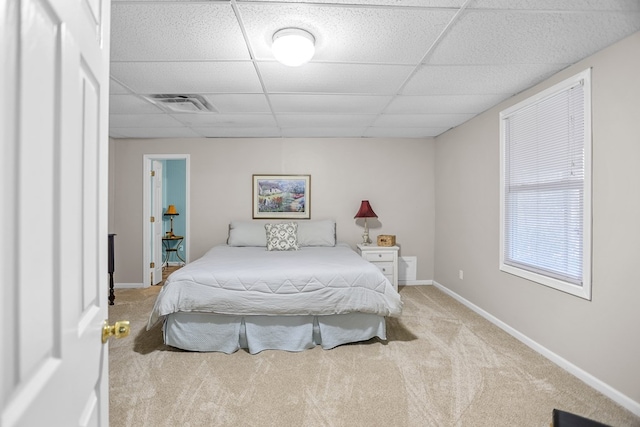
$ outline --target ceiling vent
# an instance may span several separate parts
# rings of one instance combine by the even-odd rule
[[[170,112],[183,113],[212,112],[216,113],[218,112],[202,95],[188,94],[155,94],[146,96],[146,98]]]

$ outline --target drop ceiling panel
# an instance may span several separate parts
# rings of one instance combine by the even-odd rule
[[[279,0],[283,3],[309,3],[330,4],[347,5],[351,6],[355,5],[368,6],[381,6],[404,7],[435,7],[442,8],[447,7],[456,8],[461,6],[467,0]],[[273,0],[237,0],[238,3],[251,2],[273,2]]]
[[[366,129],[357,127],[297,127],[295,128],[283,128],[281,131],[283,137],[312,137],[323,138],[342,137],[346,138],[351,137],[362,137],[364,134]]]
[[[132,92],[131,91],[127,89],[119,83],[113,79],[110,79],[109,85],[110,84],[109,90],[110,88],[110,94],[129,94]]]
[[[379,127],[369,127],[364,134],[365,137],[386,138],[415,138],[434,137],[448,130],[450,128],[436,128],[418,127],[414,128],[406,127],[399,128]]]
[[[640,3],[636,0],[621,0],[613,1],[591,0],[565,0],[561,1],[557,0],[476,0],[471,3],[472,8],[510,9],[527,10],[536,10],[581,11],[622,11],[640,11]]]
[[[280,137],[282,132],[276,127],[248,127],[244,128],[232,127],[194,127],[193,130],[201,136],[204,137],[214,138],[231,137]]]
[[[304,4],[242,4],[238,5],[256,60],[274,60],[271,50],[273,34],[280,29],[290,27],[302,28],[310,32],[316,38],[316,50],[313,61],[407,64],[414,64],[420,61],[426,50],[435,40],[451,19],[455,12],[450,10],[398,8],[394,9],[337,7],[328,7]]]
[[[424,66],[417,72],[403,89],[403,94],[424,95],[446,95],[485,94],[492,95],[503,94],[509,96],[514,94],[543,80],[564,67],[560,67],[556,65],[540,64],[532,64],[528,65],[496,65],[450,66]]]
[[[355,94],[394,94],[410,73],[414,67],[398,65],[341,64],[309,63],[302,67],[287,67],[277,62],[262,62],[258,65],[268,93],[289,93],[302,92],[306,93]]]
[[[364,115],[344,114],[340,115],[294,114],[277,114],[277,120],[281,127],[308,127],[320,127],[324,126],[331,127],[364,127],[370,125],[375,119],[376,115]]]
[[[182,2],[178,3],[142,3],[122,4],[112,9],[111,61],[197,60],[249,60],[250,57],[241,31],[237,23],[232,7],[227,3],[201,3]]]
[[[590,13],[561,13],[497,11],[466,11],[452,27],[450,32],[435,49],[430,59],[430,63],[437,64],[560,64],[577,62],[595,49],[596,51],[620,39],[626,34],[640,29],[640,14],[594,12]]]
[[[304,94],[271,94],[269,98],[275,112],[282,113],[331,113],[336,114],[340,113],[363,114],[375,114],[380,112],[393,98],[389,96],[361,95],[338,95],[322,94],[318,95]]]
[[[192,114],[172,114],[172,117],[190,127],[212,127],[216,126],[229,127],[276,127],[276,123],[272,115],[268,114],[227,114],[205,113],[194,113]]]
[[[110,114],[110,126],[117,128],[143,128],[147,127],[151,128],[158,127],[182,127],[182,123],[174,119],[167,114]]]
[[[118,135],[119,138],[196,138],[201,136],[193,130],[185,127],[175,128],[162,128],[151,127],[147,128],[112,128],[114,135]]]
[[[427,114],[460,113],[464,114],[473,113],[480,113],[495,105],[506,98],[507,95],[497,94],[499,95],[446,95],[424,96],[399,96],[394,99],[384,112],[388,114]]]
[[[449,128],[454,127],[465,122],[475,116],[475,114],[410,114],[394,115],[386,114],[378,118],[373,124],[374,127],[412,127]]]
[[[261,93],[262,89],[253,65],[249,62],[133,62],[119,63],[111,63],[111,72],[113,76],[137,93],[146,94],[175,93]]]
[[[266,113],[270,112],[269,104],[265,95],[263,94],[205,94],[204,96],[215,108],[220,113]]]
[[[196,3],[203,3],[207,2],[214,3],[225,3],[229,4],[230,0],[111,0],[111,4],[115,4],[122,3],[120,4],[141,3],[187,3],[191,2]]]
[[[160,108],[145,100],[135,95],[111,95],[109,102],[109,108],[111,113],[126,114],[142,114],[165,113]]]

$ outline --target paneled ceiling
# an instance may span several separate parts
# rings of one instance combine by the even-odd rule
[[[114,138],[211,137],[430,137],[439,135],[576,62],[640,30],[640,0],[246,0],[206,1],[112,0],[110,115],[110,136]],[[316,38],[316,52],[311,62],[300,67],[288,67],[275,61],[270,49],[274,32],[288,26],[307,30]],[[211,112],[177,112],[148,98],[155,95],[199,95]]]

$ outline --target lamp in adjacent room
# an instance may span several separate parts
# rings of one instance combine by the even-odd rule
[[[169,205],[165,213],[164,212],[164,216],[169,216],[170,218],[170,231],[167,232],[167,237],[172,237],[174,236],[173,229],[173,222],[174,216],[180,215],[179,214],[176,209],[175,205]]]
[[[376,214],[373,210],[368,200],[363,200],[357,213],[354,218],[364,218],[364,229],[363,240],[362,245],[369,245],[371,242],[369,235],[367,222],[367,218],[377,218]]]
[[[278,61],[285,65],[294,67],[302,65],[310,61],[315,52],[315,39],[312,34],[304,30],[297,28],[284,28],[276,32],[273,36],[273,41],[272,50],[275,57]]]

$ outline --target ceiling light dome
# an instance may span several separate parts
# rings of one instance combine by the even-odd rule
[[[286,28],[278,31],[273,35],[273,44],[272,48],[275,58],[284,65],[291,66],[299,66],[306,63],[311,60],[315,52],[315,39],[312,34],[304,30],[296,28]]]

